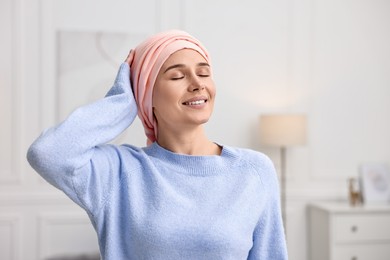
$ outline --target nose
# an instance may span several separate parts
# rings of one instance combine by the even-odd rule
[[[200,91],[198,90],[202,90],[206,87],[205,86],[200,79],[195,76],[193,77],[192,78],[190,82],[189,89],[190,92]]]

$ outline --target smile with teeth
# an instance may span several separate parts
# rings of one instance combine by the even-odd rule
[[[205,100],[195,100],[197,101],[184,102],[185,105],[200,105],[205,103],[207,101]]]

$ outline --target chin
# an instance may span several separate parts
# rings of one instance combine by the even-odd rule
[[[187,122],[194,125],[201,125],[207,123],[211,117],[211,114],[205,114],[201,115],[197,115],[187,118],[188,120]]]
[[[207,123],[209,121],[210,117],[207,118],[196,120],[196,123],[200,125],[203,124]]]

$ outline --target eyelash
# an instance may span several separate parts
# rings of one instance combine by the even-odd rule
[[[210,77],[210,75],[208,74],[201,74],[197,76],[201,77],[205,77],[203,78]],[[171,80],[179,80],[184,78],[184,76],[180,77],[171,78]]]
[[[179,80],[184,78],[184,76],[180,77],[171,78],[171,80]]]

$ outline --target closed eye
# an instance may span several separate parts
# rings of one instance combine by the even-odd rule
[[[179,76],[181,77],[172,77],[171,80],[179,80],[184,78],[184,76]]]

